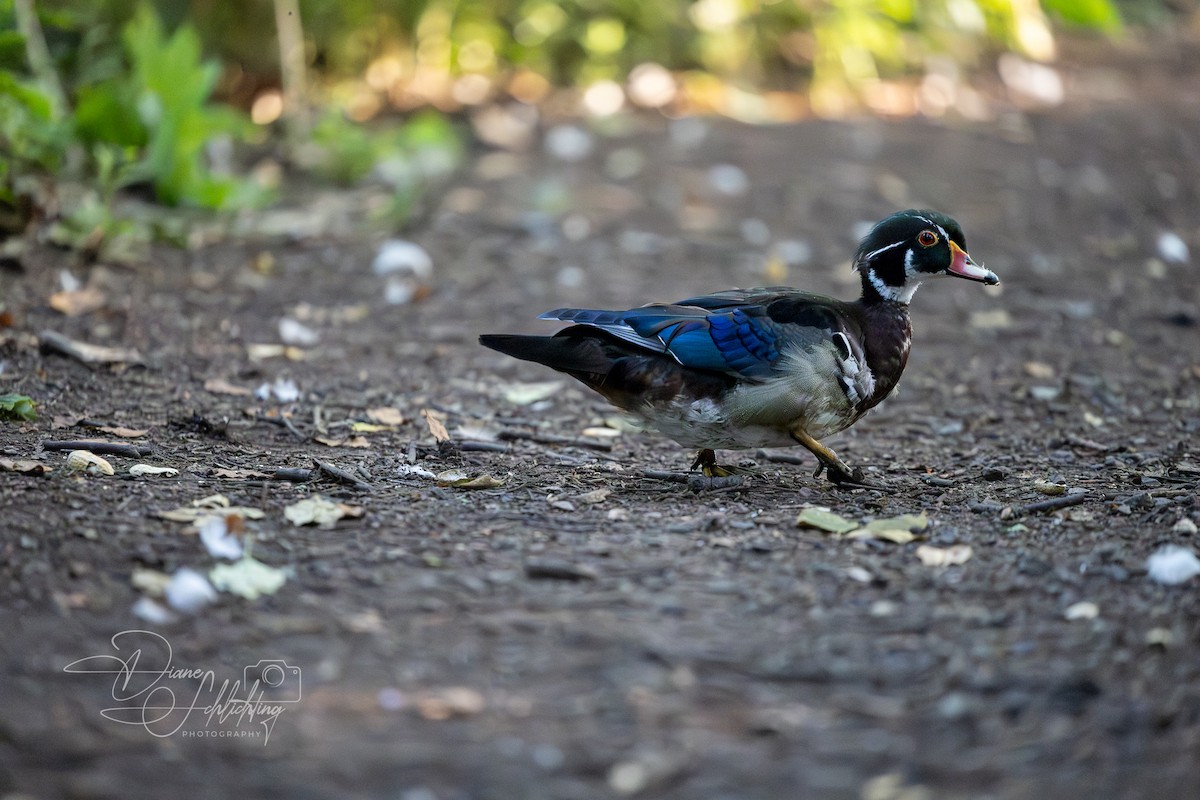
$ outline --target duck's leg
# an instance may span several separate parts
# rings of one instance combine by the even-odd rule
[[[732,476],[736,474],[736,469],[717,464],[715,453],[713,449],[706,448],[699,451],[690,469],[694,470],[699,466],[704,476],[711,478],[723,478]]]
[[[877,488],[865,481],[861,468],[851,468],[836,455],[833,451],[816,440],[802,430],[796,429],[789,433],[795,441],[806,448],[817,458],[818,466],[814,474],[814,478],[820,476],[821,472],[825,471],[829,480],[836,485],[856,485]]]

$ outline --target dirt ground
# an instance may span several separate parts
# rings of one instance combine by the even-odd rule
[[[1196,549],[1200,468],[1200,84],[1195,47],[1119,66],[1068,70],[1069,103],[1047,113],[1004,112],[992,121],[865,120],[772,127],[640,118],[596,132],[582,161],[480,148],[408,237],[426,247],[435,262],[427,297],[393,306],[370,265],[384,236],[345,229],[292,239],[229,240],[192,251],[157,249],[145,266],[80,268],[69,254],[38,248],[0,270],[0,288],[13,325],[0,332],[0,388],[36,398],[40,420],[0,425],[0,458],[37,460],[56,469],[44,477],[0,471],[0,797],[561,798],[1174,798],[1195,797],[1200,785],[1200,578],[1172,587],[1149,578],[1146,557],[1166,543]],[[685,472],[692,455],[661,437],[621,430],[602,401],[551,373],[479,348],[478,333],[553,331],[533,317],[559,305],[624,306],[776,281],[848,297],[857,290],[847,264],[862,226],[909,204],[942,208],[963,223],[973,256],[1002,276],[1000,288],[934,281],[914,298],[914,351],[897,397],[830,444],[892,492],[832,489],[803,452],[742,453],[760,469],[741,488],[697,494],[645,471]],[[225,594],[202,610],[157,623],[137,614],[135,576],[215,566],[192,527],[155,516],[216,492],[265,514],[244,524],[256,559],[290,573],[278,592],[251,601]],[[271,659],[288,664],[274,721],[206,713],[222,682]],[[794,523],[812,505],[861,521],[923,511],[931,523],[916,542],[839,537]],[[68,475],[45,439],[100,438],[153,447],[144,459],[111,456],[115,477]],[[144,364],[88,365],[37,346],[44,330],[95,344],[137,348]],[[313,493],[364,509],[328,529],[292,526],[283,509]],[[100,309],[68,318],[48,306],[66,267],[104,293]],[[172,705],[152,684],[174,690],[175,716],[138,725],[105,719],[102,709]],[[252,346],[279,343],[283,316],[316,330],[320,340],[279,357]],[[360,477],[357,487],[318,473],[310,483],[262,478],[280,468],[312,469],[314,457]],[[292,378],[301,396],[291,404],[229,393]],[[1039,480],[1084,492],[1081,503],[1039,512]],[[119,657],[135,674],[65,672],[66,666],[91,656]],[[378,407],[398,409],[402,423],[363,433],[350,428]],[[502,481],[493,488],[462,488],[428,477],[450,471]],[[131,477],[126,469],[138,461],[178,468],[178,477]],[[925,564],[922,545],[969,559],[946,567]],[[444,419],[452,442],[436,445],[423,411]],[[127,441],[95,426],[149,430]]]

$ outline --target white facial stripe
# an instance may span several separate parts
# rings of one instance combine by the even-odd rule
[[[882,253],[903,245],[904,241],[899,241],[877,249],[869,253],[864,258],[869,261]]]
[[[906,275],[910,278],[916,274],[914,254],[913,249],[906,250],[905,259],[905,269]]]

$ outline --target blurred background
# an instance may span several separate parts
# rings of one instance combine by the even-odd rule
[[[372,179],[390,188],[378,217],[402,225],[427,187],[454,171],[471,142],[519,149],[547,119],[614,118],[637,111],[669,117],[718,114],[751,124],[863,115],[994,118],[999,107],[1054,107],[1069,90],[1056,66],[1065,46],[1116,53],[1148,32],[1195,35],[1200,26],[1197,4],[1180,0],[670,0],[650,3],[627,0],[256,0],[164,0],[141,4],[114,0],[0,0],[0,230],[13,233],[42,222],[51,241],[116,260],[133,257],[140,242],[185,236],[161,218],[148,227],[112,208],[116,199],[130,197],[157,205],[237,210],[272,205],[291,176],[341,187]]]

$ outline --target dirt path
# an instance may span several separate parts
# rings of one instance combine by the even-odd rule
[[[1200,280],[1200,106],[1153,98],[966,125],[875,121],[748,130],[729,123],[640,123],[593,139],[594,152],[576,164],[536,154],[483,153],[414,236],[434,257],[429,297],[391,306],[370,266],[380,240],[355,235],[161,252],[143,269],[92,274],[108,298],[99,311],[67,319],[45,305],[67,262],[59,252],[35,251],[22,271],[0,270],[0,290],[17,320],[0,335],[0,379],[41,403],[37,424],[0,426],[0,455],[55,465],[46,478],[0,471],[0,660],[0,792],[71,798],[207,797],[590,798],[617,794],[690,798],[1191,797],[1200,783],[1200,579],[1167,587],[1146,576],[1146,557],[1168,542],[1195,549],[1200,448]],[[912,203],[944,208],[964,224],[973,253],[1004,279],[1000,290],[935,282],[914,299],[916,343],[899,395],[832,445],[896,492],[836,491],[810,477],[811,467],[747,454],[763,470],[742,490],[696,495],[642,471],[685,469],[690,454],[653,435],[585,436],[612,418],[605,404],[571,384],[521,406],[553,374],[477,347],[478,332],[543,330],[535,314],[562,305],[616,306],[780,280],[847,297],[855,290],[846,266],[860,224]],[[135,615],[134,571],[208,570],[215,562],[187,526],[155,515],[216,492],[265,514],[246,523],[256,559],[291,572],[278,593],[251,601],[226,596],[193,616],[156,624]],[[287,662],[276,723],[194,712],[172,736],[101,717],[114,702],[113,674],[65,674],[66,665],[95,654],[127,658],[138,640],[144,669],[162,670],[168,641],[175,667],[213,671],[197,705],[210,706],[222,682],[267,659]],[[178,477],[129,478],[130,459],[112,456],[117,477],[68,477],[39,441],[97,435],[88,423],[139,429]],[[918,542],[841,538],[794,525],[800,510],[817,504],[859,521],[923,511],[931,523]],[[146,366],[92,367],[38,349],[32,335],[47,329],[96,343],[138,348]],[[283,509],[314,492],[366,510],[327,529],[291,526]],[[261,416],[282,404],[227,394],[213,379],[250,390],[283,377],[298,385],[291,430]],[[370,492],[321,476],[311,484],[264,479],[244,471],[311,467],[314,457],[360,474]],[[299,360],[261,356],[250,345],[277,342],[284,315],[318,332]],[[1038,480],[1086,492],[1080,505],[1019,513],[1044,499]],[[498,488],[442,487],[415,469],[499,478]],[[373,408],[396,408],[406,421],[391,429],[353,431]],[[922,544],[956,554],[965,564],[928,567],[916,554]],[[440,412],[455,442],[438,448],[421,413]],[[198,685],[191,674],[162,679],[187,706]],[[461,443],[511,435],[502,451],[460,448]],[[1192,261],[1176,263],[1167,233],[1193,246]],[[313,443],[310,436],[366,441],[362,448]],[[140,627],[158,633],[119,640],[113,634]],[[587,441],[546,445],[532,435]]]

